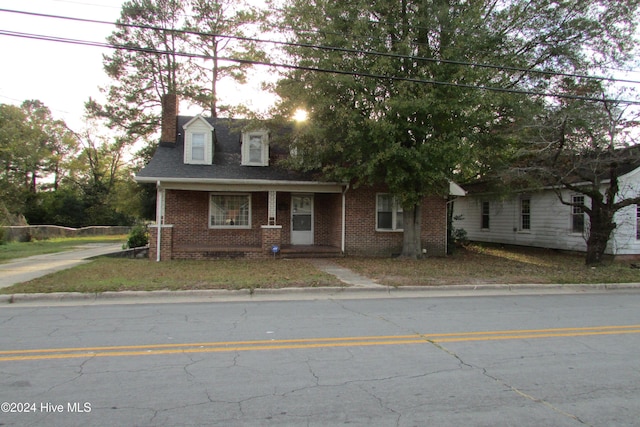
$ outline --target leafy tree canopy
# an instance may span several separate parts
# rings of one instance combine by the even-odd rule
[[[15,218],[25,218],[31,224],[51,224],[77,227],[91,225],[124,225],[132,222],[132,218],[142,210],[141,194],[132,179],[132,172],[123,159],[126,146],[121,140],[95,136],[96,130],[92,129],[79,133],[70,130],[62,120],[55,119],[48,108],[41,101],[29,100],[18,106],[0,104],[0,222],[14,222]]]
[[[591,265],[601,263],[612,232],[617,227],[615,214],[620,210],[632,205],[640,204],[640,189],[632,182],[620,180],[624,175],[640,167],[640,150],[637,145],[640,127],[640,114],[635,107],[627,103],[605,99],[605,90],[599,85],[578,85],[574,80],[566,81],[566,87],[571,90],[581,86],[583,94],[589,92],[604,99],[598,103],[571,99],[549,106],[531,119],[528,127],[523,131],[511,165],[499,171],[500,182],[514,188],[554,188],[561,202],[585,214],[590,219],[583,232],[587,243],[586,264]],[[569,189],[572,195],[583,195],[575,201],[573,197],[567,198],[564,189]],[[634,97],[633,92],[624,91],[625,100]]]
[[[282,101],[277,108],[284,117],[299,108],[308,109],[310,116],[309,124],[300,127],[293,143],[304,160],[303,167],[312,169],[319,165],[326,176],[358,184],[384,184],[401,201],[405,215],[419,207],[419,202],[425,194],[446,193],[446,180],[462,173],[475,174],[504,159],[517,135],[515,130],[534,110],[547,102],[544,96],[534,96],[530,93],[554,92],[562,81],[560,73],[585,73],[605,63],[610,64],[625,60],[632,46],[638,0],[623,2],[609,0],[522,0],[496,1],[433,0],[427,1],[358,0],[346,3],[327,0],[291,0],[283,6],[281,18],[296,45],[287,47],[286,53],[301,68],[285,73],[276,90]],[[413,227],[420,224],[405,221],[404,256],[418,256],[420,247],[418,234]]]
[[[57,188],[63,177],[63,172],[78,150],[77,142],[62,120],[53,119],[50,111],[41,101],[35,100],[23,101],[20,107],[0,103],[0,195],[4,207],[13,213],[21,213],[29,194],[33,194],[42,189]]]
[[[148,136],[158,129],[162,96],[169,94],[178,94],[180,98],[207,109],[215,117],[220,110],[229,112],[232,108],[218,103],[217,83],[226,76],[241,82],[246,77],[247,65],[223,61],[224,57],[235,58],[263,58],[263,54],[257,50],[251,41],[237,40],[262,19],[262,15],[244,1],[226,0],[207,1],[201,0],[129,0],[123,4],[121,15],[116,30],[107,38],[108,42],[117,47],[113,54],[104,57],[104,69],[113,82],[105,89],[106,101],[102,104],[91,98],[85,105],[90,116],[106,118],[109,127],[118,131],[122,139],[131,142]]]

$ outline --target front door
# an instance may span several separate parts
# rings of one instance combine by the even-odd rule
[[[313,245],[314,241],[313,234],[313,195],[292,195],[291,202],[291,213],[292,217],[291,226],[291,245]]]

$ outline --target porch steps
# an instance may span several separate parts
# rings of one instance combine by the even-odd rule
[[[342,257],[343,255],[340,248],[330,246],[304,245],[299,245],[291,246],[287,245],[280,248],[280,257],[289,259],[296,258],[329,258]]]

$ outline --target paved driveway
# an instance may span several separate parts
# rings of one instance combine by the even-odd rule
[[[73,267],[80,264],[88,262],[88,259],[97,256],[118,252],[122,250],[122,244],[110,244],[98,243],[79,246],[73,250],[50,254],[40,255],[18,259],[5,263],[0,264],[0,288],[11,286],[11,285],[24,282],[61,270]]]

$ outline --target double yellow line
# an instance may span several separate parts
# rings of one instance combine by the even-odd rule
[[[475,341],[509,340],[608,335],[633,334],[640,333],[640,325],[623,325],[619,326],[517,330],[428,334],[417,334],[403,335],[291,339],[217,342],[188,343],[90,347],[47,349],[33,349],[0,351],[0,362],[54,359],[136,356],[201,353],[209,353],[321,348],[418,344]]]

